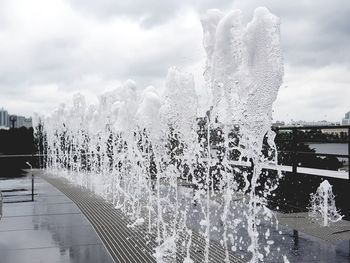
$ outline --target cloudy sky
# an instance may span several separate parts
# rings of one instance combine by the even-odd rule
[[[340,121],[346,111],[350,111],[350,0],[344,0],[299,0],[293,1],[235,0],[191,0],[187,1],[173,0],[98,0],[0,0],[0,106],[15,114],[30,115],[34,112],[51,112],[59,103],[69,101],[74,93],[81,92],[86,95],[89,102],[94,102],[96,96],[104,91],[113,89],[128,79],[134,79],[140,89],[149,85],[153,85],[159,88],[163,86],[167,70],[172,64],[186,71],[194,72],[199,83],[203,69],[204,53],[202,46],[202,30],[199,17],[207,8],[218,8],[225,12],[235,8],[241,8],[246,22],[250,20],[254,9],[259,6],[266,6],[273,13],[280,17],[282,22],[281,28],[283,49],[285,64],[285,78],[274,106],[274,118],[280,120],[321,120]]]

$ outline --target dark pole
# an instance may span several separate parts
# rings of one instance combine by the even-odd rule
[[[34,201],[34,176],[32,172],[32,180],[31,178],[32,184],[32,201]]]
[[[297,130],[296,128],[292,128],[292,172],[294,175],[297,174]]]
[[[350,180],[350,127],[348,127],[348,180]]]
[[[294,249],[297,250],[298,250],[299,240],[298,232],[297,230],[293,230],[293,237]]]

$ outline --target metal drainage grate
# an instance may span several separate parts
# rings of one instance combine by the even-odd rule
[[[74,202],[90,222],[99,236],[115,262],[156,262],[156,258],[152,255],[156,246],[155,236],[148,234],[146,227],[141,226],[131,229],[126,226],[132,223],[121,211],[114,208],[113,205],[107,202],[90,191],[84,188],[72,185],[66,180],[62,178],[55,178],[41,173],[40,176],[63,193]],[[195,262],[204,262],[204,250],[205,240],[199,233],[192,233],[192,243],[190,251],[191,259]],[[209,262],[224,262],[225,256],[225,250],[219,243],[211,241],[209,252]],[[176,262],[183,262],[185,255],[185,250],[179,249],[176,256]],[[243,263],[244,261],[238,258],[230,252],[229,256],[232,263]],[[179,243],[179,248],[181,248],[181,239],[185,237],[180,237]]]

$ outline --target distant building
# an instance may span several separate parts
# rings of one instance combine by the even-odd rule
[[[285,122],[283,121],[277,121],[271,124],[273,125],[271,126],[276,127],[280,127],[285,126]]]
[[[332,129],[334,128],[330,129],[329,128],[327,129],[321,129],[321,132],[325,134],[337,134],[341,135],[339,134],[344,133],[346,134],[347,132],[347,128],[336,128]]]
[[[345,114],[345,119],[350,119],[350,111]]]
[[[23,116],[13,115],[9,115],[7,110],[6,110],[3,108],[1,108],[0,111],[0,129],[8,129],[13,127],[15,128],[19,128],[23,127],[28,128],[32,127],[32,118],[27,118]]]
[[[24,127],[24,123],[25,117],[23,116],[17,116],[17,120],[15,128],[16,127],[17,128]]]
[[[14,128],[19,128],[23,127],[28,128],[32,127],[32,118],[27,118],[23,116],[15,115],[10,115],[15,119],[14,124]],[[12,124],[11,125],[12,127]]]
[[[341,124],[338,122],[329,122],[325,120],[321,120],[323,121],[292,121],[290,125],[291,126],[338,126]]]
[[[1,109],[0,110],[0,129],[8,129],[9,127],[9,116],[7,111],[3,108]]]
[[[17,116],[15,115],[9,115],[9,126],[12,128],[17,128],[16,126],[17,120]]]
[[[25,118],[24,121],[23,126],[27,128],[29,128],[33,127],[33,124],[32,119],[30,116],[29,118]]]
[[[345,114],[345,118],[342,119],[342,125],[350,125],[350,111]]]
[[[342,125],[350,125],[350,120],[348,119],[342,119]]]

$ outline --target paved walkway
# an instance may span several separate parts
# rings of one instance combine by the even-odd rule
[[[87,190],[73,185],[64,179],[48,176],[41,170],[33,170],[35,177],[35,191],[34,202],[31,201],[31,176],[27,177],[1,181],[0,189],[15,189],[15,191],[5,193],[3,212],[3,217],[0,223],[0,263],[46,262],[76,262],[93,263],[131,262],[140,263],[157,261],[153,255],[156,246],[155,237],[149,234],[145,228],[141,226],[131,229],[127,226],[132,223],[124,214],[99,197]],[[190,254],[195,263],[204,261],[204,238],[197,233],[193,233]],[[211,242],[209,258],[210,262],[223,262],[225,256],[223,247],[215,242]],[[186,251],[179,249],[176,258],[176,262],[183,262]],[[243,262],[230,253],[230,260],[237,263]]]
[[[126,227],[133,223],[121,211],[114,208],[113,206],[86,189],[80,188],[69,183],[65,179],[52,177],[41,173],[40,176],[53,185],[72,200],[73,200],[91,223],[102,240],[115,261],[116,262],[133,262],[137,263],[152,262],[156,262],[154,255],[156,244],[156,237],[148,233],[147,229],[143,226],[132,228]],[[192,237],[192,245],[190,250],[191,258],[194,263],[204,262],[204,249],[205,241],[203,237],[197,233],[193,232]],[[209,262],[224,262],[225,256],[224,248],[216,242],[212,241],[210,246],[209,255]],[[186,251],[183,249],[178,249],[176,256],[175,262],[184,262]],[[244,262],[230,252],[230,262],[235,263],[242,263]],[[178,240],[178,248],[182,247],[182,240]],[[171,262],[175,261],[172,258]]]
[[[66,196],[44,180],[38,177],[35,178],[35,191],[34,202],[31,201],[31,177],[18,178],[5,180],[0,180],[0,190],[16,190],[4,192],[3,218],[0,221],[0,263],[49,263],[53,262],[68,263],[113,263],[112,259],[102,242],[89,222],[74,203]]]
[[[92,263],[135,262],[154,262],[155,237],[149,235],[144,227],[128,228],[128,224],[132,223],[124,214],[89,191],[71,184],[64,179],[45,175],[44,171],[35,171],[35,191],[34,202],[31,201],[31,177],[7,180],[0,180],[0,189],[15,189],[16,191],[5,192],[4,216],[0,221],[0,263],[46,262],[77,262]],[[291,228],[280,228],[284,233],[273,236],[277,245],[281,247],[283,254],[287,254],[290,262],[348,262],[348,243],[350,224],[342,222],[333,227],[325,229],[315,226],[309,222],[305,222],[306,214],[278,214],[281,225],[286,225]],[[194,262],[203,262],[204,238],[194,231],[190,254]],[[210,248],[210,262],[224,262],[224,251],[222,246],[214,241]],[[176,258],[176,262],[183,262],[185,253],[179,248]],[[231,262],[243,262],[231,254]],[[293,229],[300,231],[299,235],[296,231],[290,234]],[[281,262],[272,259],[267,262]],[[311,235],[319,238],[312,240]],[[271,234],[275,234],[273,228]]]
[[[283,225],[287,226],[295,230],[297,230],[325,241],[335,241],[350,240],[350,221],[342,220],[335,223],[331,223],[330,226],[324,227],[317,223],[312,221],[307,212],[303,212],[301,213],[292,213],[286,214],[280,213],[276,213],[279,223]]]

